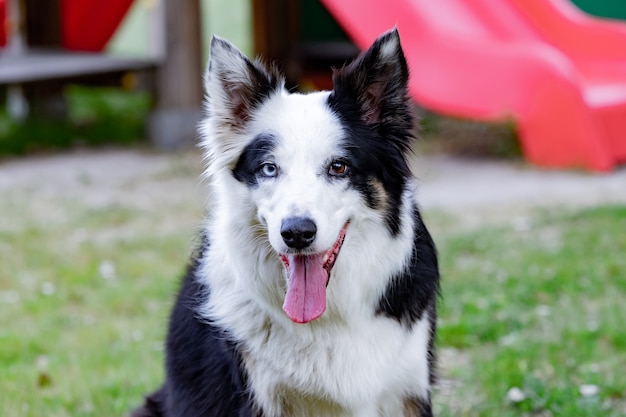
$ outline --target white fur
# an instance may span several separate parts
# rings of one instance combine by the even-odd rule
[[[382,45],[380,53],[381,53],[381,60],[392,60],[396,54],[398,49],[400,46],[398,38],[391,38],[390,40]]]

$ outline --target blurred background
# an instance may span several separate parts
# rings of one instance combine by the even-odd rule
[[[202,222],[207,194],[199,178],[204,166],[197,144],[196,124],[202,114],[202,77],[212,34],[227,38],[247,54],[278,62],[286,73],[289,87],[302,91],[332,88],[331,67],[340,67],[387,29],[397,25],[411,71],[410,91],[420,123],[411,164],[418,179],[418,198],[440,251],[443,286],[438,340],[442,377],[434,397],[438,416],[626,416],[626,232],[626,2],[619,0],[167,0],[0,0],[0,416],[123,416],[162,381],[163,338],[171,302]]]
[[[473,3],[449,0],[436,5],[423,1],[395,0],[389,3],[324,0],[189,1],[176,3],[163,0],[117,0],[105,6],[92,0],[0,0],[0,59],[0,154],[13,154],[80,143],[91,144],[147,140],[160,149],[176,149],[196,143],[195,124],[201,115],[202,71],[207,60],[210,37],[216,33],[230,40],[247,54],[278,62],[287,75],[288,86],[303,91],[332,88],[330,68],[342,66],[387,29],[398,26],[412,74],[410,92],[423,119],[423,134],[438,131],[440,137],[468,137],[475,141],[465,151],[521,154],[534,165],[556,168],[578,168],[607,172],[626,159],[626,77],[625,4],[614,0],[552,0],[541,2],[477,0]],[[471,133],[476,121],[483,124],[477,135],[454,134],[459,122],[464,131],[467,123]]]

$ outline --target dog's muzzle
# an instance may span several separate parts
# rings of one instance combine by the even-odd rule
[[[349,222],[347,222],[341,230],[335,242],[330,249],[320,253],[308,254],[299,253],[291,254],[281,254],[280,257],[286,267],[288,276],[287,291],[283,305],[283,309],[289,318],[296,323],[307,323],[320,317],[326,311],[326,290],[332,270],[344,241]],[[315,238],[317,228],[312,220],[305,218],[295,218],[284,221],[281,230],[281,234],[287,246],[300,250],[310,247]]]

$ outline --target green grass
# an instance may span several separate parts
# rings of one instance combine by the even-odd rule
[[[55,189],[51,197],[42,189],[30,190],[9,190],[0,199],[0,407],[2,417],[55,416],[122,416],[140,402],[143,394],[156,387],[162,375],[162,345],[169,308],[194,241],[194,235],[200,216],[198,208],[183,201],[160,202],[158,210],[139,209],[135,205],[112,202],[96,203],[67,196]],[[130,182],[120,186],[131,191],[136,185]]]
[[[150,106],[150,99],[147,93],[136,91],[127,91],[119,88],[68,86],[63,93],[68,115],[64,120],[46,117],[30,117],[22,122],[11,119],[4,108],[0,107],[0,157],[54,151],[78,146],[123,145],[141,142],[145,136],[144,125]]]
[[[467,401],[472,405],[467,409],[457,409],[449,415],[513,416],[536,415],[569,416],[623,416],[626,411],[626,335],[623,324],[626,313],[626,207],[604,207],[573,214],[553,214],[524,227],[500,227],[449,237],[441,243],[444,302],[442,306],[439,333],[439,345],[467,358],[466,369],[452,369],[450,377],[458,379],[462,386],[472,387],[475,398],[451,395],[453,403]],[[506,400],[507,392],[514,387],[521,389],[527,399],[514,404]],[[582,384],[598,385],[599,395],[584,398],[579,391]]]
[[[200,210],[185,203],[134,205],[121,199],[98,205],[57,192],[50,196],[42,190],[10,190],[0,198],[0,411],[1,417],[122,416],[140,402],[143,394],[157,387],[162,377],[162,346],[168,312],[187,257],[194,245],[195,225],[200,223]],[[438,213],[426,213],[435,220],[444,281],[438,344],[442,352],[442,384],[451,386],[434,394],[439,416],[623,416],[626,409],[626,301],[626,207],[602,207],[575,213],[564,212],[536,215],[529,224],[499,225],[461,232],[437,220]],[[173,168],[151,178],[156,184],[180,175],[194,181],[194,174]],[[514,404],[506,399],[507,392],[514,387],[521,389],[527,399]],[[596,396],[584,397],[578,392],[582,384],[595,384],[600,390]],[[122,188],[131,190],[138,185],[129,182]]]

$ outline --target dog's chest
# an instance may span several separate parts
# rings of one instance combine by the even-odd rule
[[[250,338],[245,345],[244,362],[255,399],[267,416],[343,416],[403,416],[403,403],[407,394],[420,395],[428,390],[428,365],[425,361],[427,319],[410,331],[385,318],[374,318],[371,322],[342,327],[325,327],[323,323],[307,328],[287,329],[274,325],[266,325],[263,331]]]

